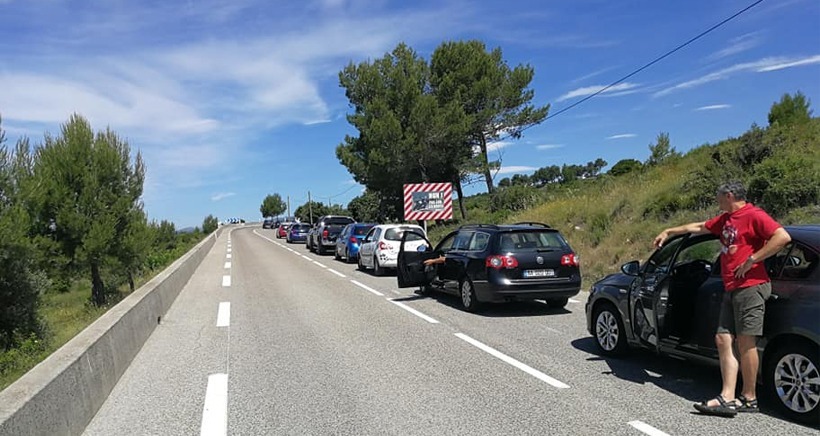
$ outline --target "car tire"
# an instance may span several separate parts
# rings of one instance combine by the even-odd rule
[[[337,261],[341,261],[341,256],[340,256],[338,251],[338,247],[337,247],[335,248],[334,249],[334,259]]]
[[[563,297],[565,298],[557,298],[547,299],[546,302],[549,308],[554,309],[560,309],[565,307],[568,303],[569,298],[567,297]]]
[[[321,242],[316,245],[316,253],[319,255],[323,255],[325,254],[325,250],[323,245]]]
[[[374,269],[373,274],[376,276],[383,276],[385,273],[385,269],[380,266],[378,262],[378,258],[374,255],[373,259]]]
[[[765,391],[771,402],[780,412],[795,421],[815,426],[820,425],[820,400],[817,396],[820,391],[820,362],[818,358],[820,354],[820,347],[805,340],[794,340],[783,343],[770,353],[766,352],[764,358],[763,383]],[[815,395],[813,400],[809,394]]]
[[[620,313],[614,305],[609,303],[602,303],[597,305],[594,311],[592,320],[595,333],[595,341],[598,348],[602,354],[609,356],[616,356],[624,354],[627,348],[626,334]]]
[[[467,312],[477,312],[480,306],[480,302],[477,300],[473,283],[467,276],[461,282],[459,286],[459,295],[462,306]]]
[[[352,263],[353,259],[352,260],[348,249],[346,249],[345,252],[345,257],[344,259],[345,263]]]
[[[359,271],[365,271],[365,268],[362,262],[362,258],[363,257],[359,256],[357,264],[357,267]]]

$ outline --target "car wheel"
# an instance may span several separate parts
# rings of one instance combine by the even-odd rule
[[[780,411],[796,421],[813,425],[820,425],[820,363],[817,358],[820,353],[820,347],[805,341],[791,341],[777,347],[771,355],[767,354],[764,360],[764,384],[766,392]]]
[[[326,254],[325,253],[325,250],[323,245],[321,242],[316,245],[316,250],[317,254],[322,255]]]
[[[353,259],[351,259],[350,253],[348,249],[346,249],[345,252],[345,263],[352,263]]]
[[[547,299],[546,302],[549,308],[556,309],[564,308],[568,303],[568,297],[563,297],[565,298],[561,298]]]
[[[469,277],[465,277],[462,281],[460,285],[460,292],[459,292],[463,308],[469,312],[476,312],[480,305],[476,297],[473,284]]]
[[[337,247],[335,248],[334,249],[334,258],[336,261],[340,261],[341,260],[341,256],[339,254],[338,247]]]
[[[619,311],[611,304],[605,303],[598,305],[594,312],[593,317],[596,345],[603,354],[613,356],[623,354],[627,347],[624,327]]]
[[[373,274],[376,276],[383,276],[385,273],[384,268],[381,267],[378,262],[378,258],[374,255],[373,259],[374,269]]]
[[[359,256],[357,264],[358,266],[358,270],[363,271],[365,270],[365,268],[362,262],[362,258],[363,257]]]

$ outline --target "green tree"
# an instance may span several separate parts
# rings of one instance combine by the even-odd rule
[[[553,183],[561,179],[561,168],[556,165],[553,165],[540,168],[533,174],[532,178],[534,183],[538,186],[545,186],[546,184]]]
[[[175,249],[177,244],[176,231],[174,223],[163,219],[160,223],[152,222],[151,227],[155,235],[155,246],[162,250],[171,250]]]
[[[785,125],[809,122],[811,118],[812,112],[810,108],[810,100],[805,97],[799,90],[794,96],[787,93],[782,96],[779,102],[773,103],[768,114],[768,120],[770,125],[778,124]]]
[[[488,51],[481,40],[444,42],[433,52],[430,63],[432,92],[442,104],[456,103],[468,118],[469,128],[464,140],[476,152],[472,170],[483,174],[489,194],[493,192],[492,168],[497,167],[498,163],[492,163],[488,157],[487,144],[503,137],[520,138],[526,128],[541,123],[547,116],[549,105],[537,107],[530,104],[534,96],[534,91],[528,88],[534,76],[534,69],[528,65],[519,65],[511,69],[504,60],[500,47]]]
[[[140,198],[142,194],[145,170],[141,155],[137,153],[132,163],[130,146],[109,129],[95,134],[87,120],[75,114],[62,126],[60,135],[56,137],[46,136],[44,143],[36,148],[34,175],[37,184],[38,218],[39,223],[54,223],[56,227],[56,238],[62,251],[74,266],[90,272],[92,283],[92,300],[97,306],[105,303],[105,286],[103,279],[102,269],[111,258],[117,260],[117,248],[122,242],[134,211],[141,210]]]
[[[324,215],[332,214],[332,209],[321,202],[311,201],[299,206],[295,211],[294,215],[299,221],[312,224],[316,222],[318,218]]]
[[[117,256],[123,268],[131,292],[135,292],[135,276],[143,272],[146,266],[147,258],[154,246],[156,233],[152,231],[148,223],[145,213],[141,209],[135,208],[129,212],[129,216],[127,220],[127,225],[122,235],[119,245],[114,247],[117,251]]]
[[[619,176],[639,169],[643,166],[641,162],[635,159],[622,159],[615,164],[609,171],[608,173],[614,176]]]
[[[664,132],[658,133],[658,135],[654,144],[650,143],[649,145],[650,155],[645,165],[652,166],[657,165],[671,158],[674,158],[680,156],[676,151],[674,147],[671,146],[668,133]]]
[[[202,230],[205,235],[210,234],[218,228],[218,219],[210,214],[204,219],[202,226]],[[263,214],[264,216],[264,211]]]
[[[281,197],[278,193],[273,193],[275,194],[270,194],[265,197],[260,207],[260,211],[263,217],[277,216],[281,214],[287,210],[287,204],[283,201]]]
[[[367,190],[359,196],[353,198],[349,203],[347,207],[353,218],[360,222],[380,222],[384,217],[380,214],[380,200],[377,194],[371,191]]]

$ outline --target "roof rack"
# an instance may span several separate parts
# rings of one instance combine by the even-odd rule
[[[552,228],[551,226],[544,223],[536,222],[519,222],[512,224],[515,225],[524,225],[537,227]]]
[[[482,228],[499,229],[499,225],[489,224],[467,224],[460,226],[459,229],[472,228]]]

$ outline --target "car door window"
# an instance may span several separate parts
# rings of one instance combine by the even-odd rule
[[[706,240],[700,239],[691,244],[688,245],[682,248],[675,260],[675,266],[697,260],[700,260],[708,262],[713,265],[718,261],[722,246],[719,239],[710,239]]]
[[[674,254],[677,250],[679,246],[685,238],[681,237],[669,242],[653,254],[647,262],[644,272],[647,274],[661,273],[668,272]]]
[[[490,238],[489,234],[481,232],[475,232],[469,243],[469,251],[484,251],[486,248]]]
[[[457,234],[452,249],[456,251],[463,251],[468,250],[471,236],[472,237],[474,232],[462,231]]]
[[[785,257],[780,276],[781,279],[794,280],[806,279],[810,276],[817,266],[818,262],[818,255],[808,248],[799,243],[794,245],[787,256]]]
[[[374,235],[377,229],[374,228],[369,231],[365,237],[364,242],[370,242],[374,239]]]
[[[449,235],[444,239],[440,242],[436,248],[436,250],[442,253],[445,253],[452,250],[455,239],[457,232]]]

